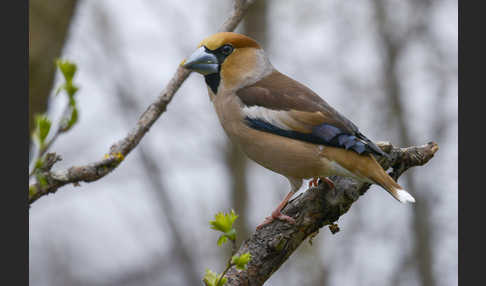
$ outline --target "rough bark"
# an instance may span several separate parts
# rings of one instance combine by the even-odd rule
[[[340,229],[333,223],[349,210],[352,204],[367,191],[370,185],[361,183],[348,178],[334,177],[335,188],[330,190],[327,184],[321,184],[317,187],[308,190],[290,202],[282,212],[293,217],[296,221],[295,226],[281,221],[275,221],[252,234],[250,238],[243,243],[237,253],[242,254],[249,251],[252,257],[246,270],[240,271],[233,267],[227,272],[228,285],[262,285],[286,260],[297,248],[304,241],[308,238],[312,238],[323,226],[330,225],[331,231],[336,231]],[[383,150],[391,155],[391,159],[379,158],[380,164],[386,169],[392,167],[393,171],[389,174],[396,180],[401,174],[412,167],[426,164],[434,155],[438,148],[437,143],[431,142],[424,145],[405,148],[394,148],[390,143],[380,143],[379,145]]]
[[[45,156],[52,160],[41,169],[38,176],[43,179],[29,186],[29,205],[41,197],[48,194],[54,193],[62,186],[72,183],[76,185],[80,182],[90,182],[98,180],[113,171],[123,160],[138,144],[158,118],[165,112],[168,105],[177,91],[191,72],[179,66],[174,75],[160,95],[146,110],[141,116],[137,122],[135,127],[128,133],[126,137],[111,146],[109,152],[104,159],[81,166],[73,166],[67,169],[59,171],[51,171],[52,166],[62,158],[52,153]],[[244,16],[246,11],[255,0],[236,0],[231,14],[218,31],[233,31]]]

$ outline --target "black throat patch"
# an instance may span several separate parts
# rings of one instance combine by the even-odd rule
[[[215,95],[217,94],[218,88],[220,84],[221,78],[220,74],[221,70],[221,66],[226,58],[233,51],[233,47],[230,45],[226,44],[215,50],[210,50],[206,47],[204,47],[206,52],[208,53],[212,53],[217,58],[218,62],[218,72],[204,76],[206,84],[209,86]],[[224,50],[228,48],[229,46],[231,49],[230,51],[225,53],[225,51]]]
[[[220,78],[220,73],[218,70],[218,73],[215,73],[207,75],[204,76],[206,84],[210,87],[214,94],[217,94],[218,87],[220,83],[221,77]]]

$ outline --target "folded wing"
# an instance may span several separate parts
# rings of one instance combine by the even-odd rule
[[[275,70],[269,75],[254,84],[237,91],[237,96],[242,100],[246,124],[252,128],[286,137],[313,143],[343,148],[360,154],[373,153],[384,156],[389,156],[361,133],[355,124],[340,114],[310,89]]]

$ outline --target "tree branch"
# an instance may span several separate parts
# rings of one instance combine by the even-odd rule
[[[54,193],[62,186],[72,183],[76,184],[80,182],[90,182],[98,180],[113,171],[123,160],[138,144],[156,120],[165,112],[168,105],[177,91],[190,74],[188,70],[178,67],[175,74],[156,100],[151,104],[141,116],[135,126],[126,137],[111,146],[109,152],[104,159],[81,166],[74,166],[67,169],[55,172],[51,170],[52,165],[40,171],[40,175],[43,179],[29,186],[29,205],[41,197],[50,193]],[[218,31],[233,31],[242,19],[249,7],[255,0],[235,0],[233,11]],[[53,154],[57,159],[56,161],[60,160],[57,155]]]
[[[339,229],[334,223],[341,216],[347,212],[355,201],[368,190],[371,184],[361,183],[351,179],[340,177],[333,177],[335,188],[330,190],[327,184],[321,184],[317,187],[311,188],[290,202],[283,211],[287,215],[292,216],[296,221],[296,225],[289,225],[288,223],[277,220],[257,231],[247,240],[243,243],[236,254],[240,255],[249,251],[252,258],[248,265],[247,270],[240,271],[233,267],[227,272],[228,285],[261,285],[277,270],[305,239],[314,237],[323,226],[328,225],[333,233]],[[431,159],[439,148],[437,144],[433,142],[424,145],[405,148],[395,148],[389,143],[382,142],[378,144],[383,150],[391,155],[390,160],[380,156],[379,162],[386,169],[393,167],[391,175],[395,180],[411,167],[424,165]]]

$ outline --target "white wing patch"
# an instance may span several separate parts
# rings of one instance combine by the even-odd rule
[[[291,122],[295,120],[289,116],[289,114],[285,111],[280,111],[268,109],[260,106],[251,106],[249,107],[245,106],[242,110],[244,114],[248,117],[252,119],[259,119],[267,122],[279,128],[286,130],[293,130],[284,122]]]

